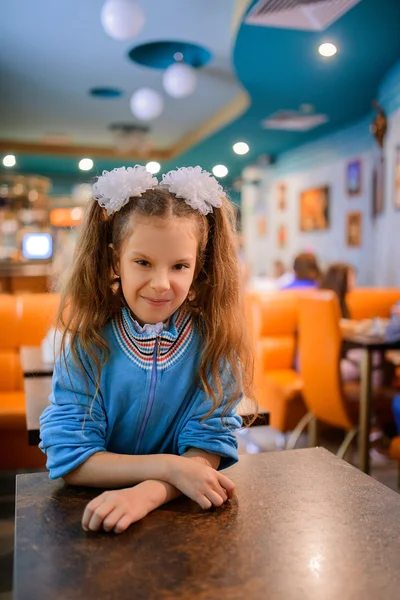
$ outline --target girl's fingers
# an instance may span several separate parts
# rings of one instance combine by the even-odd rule
[[[125,515],[121,517],[114,527],[114,532],[117,534],[124,532],[131,524],[133,522],[132,518],[129,514],[125,514]]]
[[[234,494],[235,490],[235,484],[227,477],[218,471],[217,474],[219,483],[223,489],[227,491],[228,498],[232,498]]]
[[[99,496],[98,496],[90,502],[88,504],[85,508],[84,513],[82,519],[82,528],[86,531],[90,530],[89,529],[89,523],[94,513],[98,506],[100,506],[104,501],[104,497],[103,499],[101,495]]]
[[[223,502],[226,502],[228,499],[228,494],[224,488],[220,485],[219,481],[217,481],[213,487],[213,491],[215,492],[222,498]]]
[[[207,510],[211,508],[212,504],[212,503],[209,499],[209,498],[204,495],[198,495],[200,496],[196,497],[196,501],[200,506],[203,510]]]
[[[112,511],[115,508],[113,503],[108,502],[104,502],[98,507],[96,509],[93,513],[88,525],[88,529],[91,531],[98,531],[101,527],[104,520]]]
[[[217,507],[221,506],[224,502],[224,500],[222,496],[214,490],[210,490],[206,492],[206,496],[212,504],[213,506]]]
[[[123,516],[124,516],[125,512],[121,507],[117,507],[113,509],[103,521],[102,525],[104,530],[108,532],[108,531],[112,531]]]

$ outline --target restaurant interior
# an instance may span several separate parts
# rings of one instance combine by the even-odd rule
[[[209,577],[195,567],[185,544],[207,543],[189,527],[207,528],[193,509],[173,502],[141,531],[138,543],[133,525],[127,538],[143,560],[156,536],[168,549],[163,527],[181,530],[182,574],[162,579],[155,562],[135,594],[127,596],[121,587],[94,587],[97,598],[257,598],[399,598],[400,572],[386,557],[400,551],[399,535],[384,536],[394,523],[400,523],[400,418],[394,407],[400,391],[400,0],[79,0],[1,0],[0,5],[1,74],[0,133],[0,600],[48,598],[92,598],[90,568],[76,576],[76,594],[51,571],[65,564],[55,544],[67,546],[39,513],[71,492],[54,492],[47,486],[46,457],[39,449],[39,416],[48,403],[51,388],[54,330],[62,283],[72,264],[76,242],[95,178],[107,170],[140,164],[157,177],[178,166],[199,166],[213,174],[233,202],[237,217],[237,249],[242,278],[243,312],[255,344],[255,404],[240,403],[245,426],[236,434],[239,449],[238,492],[238,505],[214,510],[209,529],[232,545],[222,561],[221,572]],[[328,525],[303,530],[288,507],[294,494],[311,521],[316,506],[333,516]],[[107,550],[104,535],[99,546],[92,537],[86,553],[109,552],[115,577],[127,582],[116,567],[130,546],[126,539],[118,559],[115,537]],[[63,506],[61,523],[73,532],[67,544],[78,541],[77,527]],[[321,465],[312,458],[315,447],[323,448]],[[28,552],[40,554],[43,543],[43,569]],[[223,536],[236,527],[242,540]],[[203,560],[220,561],[218,550]],[[283,512],[270,513],[269,504],[278,505]],[[360,552],[366,553],[356,570],[354,564]],[[29,518],[42,526],[28,530]],[[43,583],[28,589],[36,575]],[[260,571],[263,552],[269,566]],[[285,570],[293,559],[293,578]],[[283,519],[275,531],[274,519]]]

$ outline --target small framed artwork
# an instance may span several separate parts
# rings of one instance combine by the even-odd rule
[[[348,247],[360,247],[362,238],[361,236],[362,226],[362,212],[351,212],[347,214],[346,240]]]
[[[373,169],[372,180],[372,217],[374,218],[378,215],[383,212],[384,202],[384,171],[385,165],[383,157],[379,157],[376,162]]]
[[[285,248],[287,243],[287,230],[286,225],[281,224],[278,228],[277,233],[277,244],[279,248]]]
[[[347,163],[346,170],[346,189],[348,196],[352,197],[361,194],[362,188],[361,182],[362,172],[362,165],[360,159],[355,159]]]
[[[265,215],[259,214],[257,217],[257,228],[258,236],[261,237],[265,237],[267,234],[267,219]]]
[[[395,209],[400,210],[400,146],[395,147],[395,158],[394,179],[395,177],[394,186],[394,205]]]
[[[286,195],[287,191],[286,184],[284,183],[279,183],[277,187],[277,206],[279,211],[285,211],[287,206],[287,197]]]
[[[329,187],[326,186],[307,190],[301,193],[300,198],[300,231],[311,231],[328,229],[329,225]]]

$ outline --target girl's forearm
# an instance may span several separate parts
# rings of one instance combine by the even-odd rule
[[[128,487],[149,480],[158,480],[169,484],[174,470],[185,457],[205,463],[214,468],[218,468],[220,457],[198,449],[191,448],[182,457],[170,454],[140,455],[128,455],[105,452],[98,452],[89,457],[84,463],[63,477],[64,481],[71,485],[114,489]]]
[[[68,484],[80,486],[97,487],[112,489],[129,487],[147,480],[161,480],[169,483],[172,470],[176,467],[177,462],[184,459],[178,456],[167,454],[145,455],[128,455],[105,452],[97,452],[91,456],[81,465],[63,477]]]

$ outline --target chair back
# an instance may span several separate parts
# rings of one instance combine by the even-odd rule
[[[261,362],[260,366],[263,372],[270,370],[283,369],[291,369],[294,363],[295,353],[297,321],[298,312],[297,307],[298,293],[289,291],[265,292],[253,300],[252,306],[254,334],[258,348],[258,354]]]
[[[346,300],[349,310],[351,318],[358,320],[377,317],[382,318],[390,318],[390,308],[397,302],[400,301],[400,289],[396,288],[356,288],[348,294]]]
[[[19,325],[20,329],[21,346],[39,346],[50,328],[54,325],[59,305],[60,299],[59,294],[53,293],[22,294],[18,296],[18,309],[20,313]]]
[[[340,371],[340,362],[342,338],[339,325],[340,313],[339,305],[336,295],[330,291],[314,291],[299,297],[299,354],[300,370],[303,381],[303,395],[307,408],[317,419],[329,424],[349,430],[353,427],[347,411],[343,395]]]
[[[0,294],[0,392],[19,391],[23,389],[22,371],[20,366],[19,353],[20,340],[18,322],[18,308],[16,296],[9,294]]]

